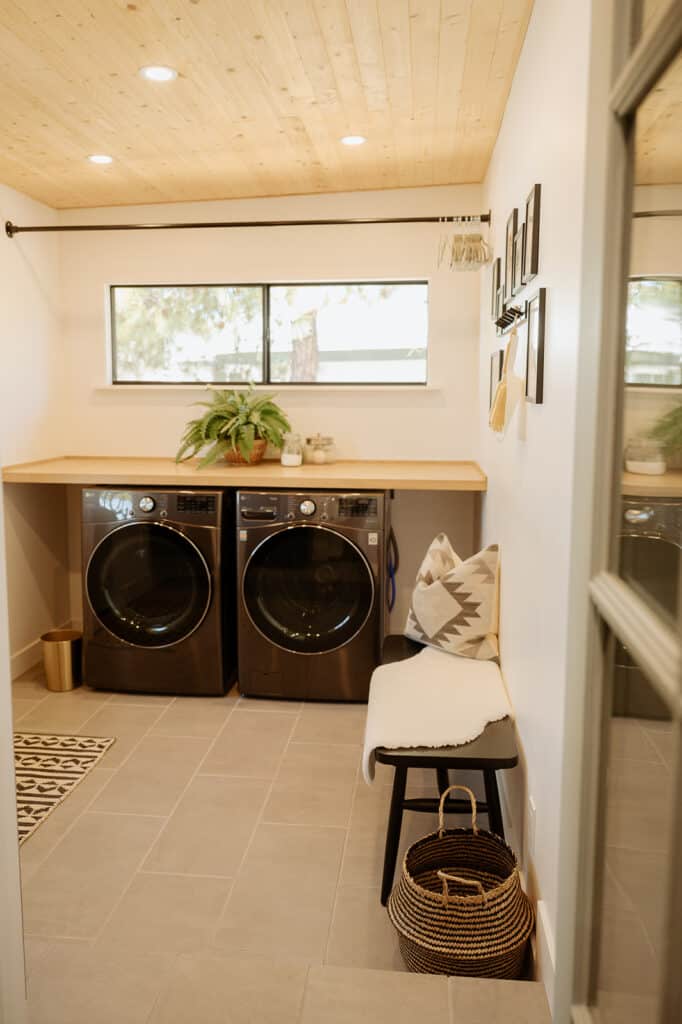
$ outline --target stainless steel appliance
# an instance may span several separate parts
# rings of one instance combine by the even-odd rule
[[[660,498],[632,497],[623,499],[620,562],[620,574],[676,624],[678,615],[678,587],[680,560],[682,545],[682,502],[676,498]],[[614,713],[619,716],[669,719],[669,711],[658,698],[625,647],[619,642],[616,647],[615,662]]]
[[[234,566],[232,543],[224,543],[233,534],[233,497],[227,492],[203,490],[156,490],[114,487],[82,490],[82,530],[84,609],[84,680],[92,687],[111,690],[192,695],[220,695],[234,678],[236,663],[232,590],[226,605],[221,592],[221,574]]]
[[[372,672],[379,662],[384,630],[384,589],[387,501],[384,492],[287,492],[239,491],[237,497],[237,535],[239,690],[249,696],[366,701]]]

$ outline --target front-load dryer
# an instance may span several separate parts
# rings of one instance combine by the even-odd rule
[[[384,629],[384,587],[387,501],[384,492],[359,493],[242,491],[237,494],[238,676],[240,693],[249,696],[347,701],[366,701],[371,674],[379,661]]]
[[[84,678],[90,686],[100,689],[184,695],[221,695],[233,680],[236,670],[233,589],[228,587],[224,601],[220,574],[234,568],[233,545],[224,542],[233,536],[233,499],[230,493],[213,490],[158,490],[118,487],[85,488],[82,493],[82,534],[84,609]]]

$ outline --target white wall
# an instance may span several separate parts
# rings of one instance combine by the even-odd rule
[[[106,290],[109,284],[427,278],[430,282],[430,379],[435,388],[425,391],[361,390],[325,391],[276,389],[296,429],[305,434],[318,431],[335,436],[342,457],[447,459],[476,457],[477,416],[478,290],[479,274],[436,270],[438,227],[400,225],[196,231],[61,235],[63,336],[62,345],[70,370],[66,403],[79,412],[66,425],[66,448],[70,453],[173,456],[185,421],[195,414],[188,406],[201,395],[180,391],[96,390],[107,384]],[[264,219],[431,215],[481,212],[481,187],[461,187],[76,211],[60,214],[63,222]]]
[[[633,229],[631,243],[631,274],[642,276],[682,276],[682,217],[677,217],[663,218],[643,218],[633,220]],[[646,434],[656,420],[680,401],[680,394],[648,388],[628,388],[626,392],[624,438]],[[672,186],[641,186],[635,189],[634,205],[636,210],[682,210],[682,185]],[[680,464],[678,458],[673,465]]]
[[[559,827],[567,657],[567,627],[576,388],[585,159],[587,64],[589,52],[590,0],[544,0],[535,4],[500,133],[485,183],[487,204],[493,211],[495,254],[503,256],[506,219],[515,206],[523,219],[525,199],[534,183],[541,183],[540,274],[519,297],[530,297],[540,286],[547,289],[544,405],[519,407],[503,440],[498,439],[487,427],[487,402],[481,402],[481,461],[489,476],[483,527],[484,542],[500,541],[502,561],[501,630],[502,666],[514,705],[526,768],[510,777],[507,802],[516,809],[516,824],[531,794],[536,805],[535,850],[530,849],[527,835],[523,862],[539,888],[538,948],[542,973],[552,999],[558,896]],[[500,346],[490,319],[490,271],[482,279],[481,310],[482,331],[479,391],[487,395],[490,353]]]
[[[60,454],[64,446],[64,416],[69,414],[63,398],[65,369],[59,334],[59,251],[57,239],[49,235],[22,235],[8,240],[3,231],[0,240],[0,284],[3,296],[3,324],[0,345],[0,433],[3,438],[2,465]],[[10,637],[14,675],[22,671],[40,657],[36,640],[40,633],[68,619],[68,597],[64,524],[65,504],[63,489],[14,486],[5,486],[5,526],[10,607]],[[55,212],[4,186],[0,186],[0,222],[10,219],[19,223],[56,223]]]

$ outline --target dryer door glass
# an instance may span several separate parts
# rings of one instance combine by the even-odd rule
[[[95,616],[109,632],[125,642],[143,647],[159,647],[171,645],[185,639],[198,627],[207,612],[211,596],[211,579],[208,567],[201,553],[194,543],[177,530],[155,523],[132,523],[118,528],[103,539],[93,553],[86,574],[87,596]]]
[[[327,528],[310,526],[285,529],[265,540],[252,554],[244,573],[243,592],[245,607],[257,629],[272,642],[288,650],[305,654],[323,653],[337,649],[352,639],[365,624],[371,611],[374,597],[374,582],[368,563],[357,547],[346,538]]]

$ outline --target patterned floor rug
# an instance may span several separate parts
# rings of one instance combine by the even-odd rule
[[[47,817],[91,771],[114,742],[114,738],[27,733],[15,733],[15,762],[19,843],[23,843]]]

